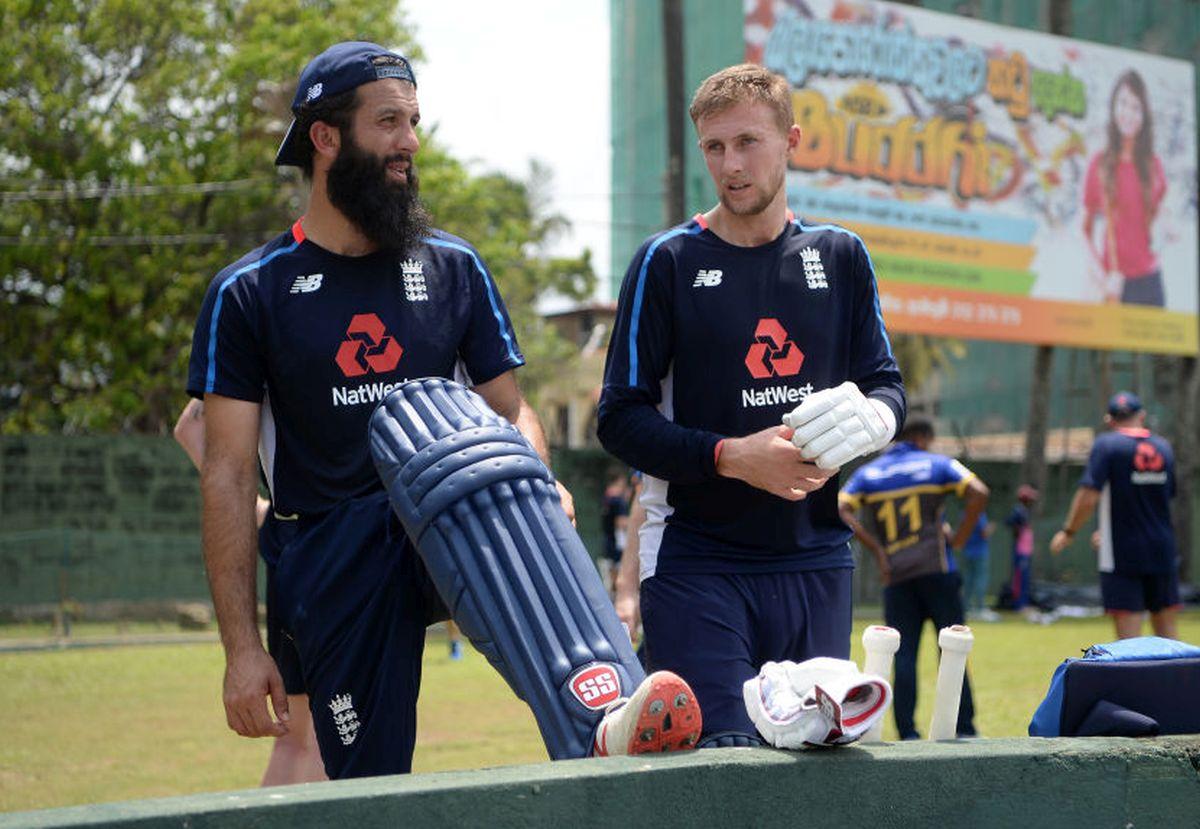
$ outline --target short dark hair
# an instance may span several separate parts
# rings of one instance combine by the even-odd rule
[[[927,439],[932,440],[936,434],[932,420],[921,416],[914,416],[908,418],[905,423],[897,438],[902,441],[911,441],[917,439]]]
[[[295,116],[296,126],[296,146],[305,161],[299,165],[306,179],[311,179],[313,172],[313,158],[315,150],[309,134],[311,126],[316,122],[321,121],[338,128],[344,135],[350,130],[354,113],[357,107],[357,87],[304,105]]]

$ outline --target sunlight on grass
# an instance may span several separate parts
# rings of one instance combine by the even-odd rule
[[[226,728],[220,698],[223,661],[219,645],[209,643],[10,653],[0,655],[0,812],[253,787],[258,783],[270,749],[269,741],[242,739]],[[546,760],[545,752],[532,717],[480,654],[468,648],[464,661],[450,661],[444,638],[431,634],[425,657],[423,690],[419,705],[419,739],[413,766],[417,772],[478,768]],[[1103,617],[1035,625],[1008,615],[1003,622],[977,625],[969,669],[976,691],[977,727],[986,738],[1023,736],[1032,713],[1043,696],[1055,666],[1090,645],[1113,639],[1111,623]],[[935,634],[930,626],[922,638],[917,726],[927,732],[936,670]],[[1200,611],[1181,616],[1181,639],[1200,644]],[[856,620],[852,657],[861,662],[861,630],[876,621],[866,616]],[[895,738],[889,717],[884,738]]]

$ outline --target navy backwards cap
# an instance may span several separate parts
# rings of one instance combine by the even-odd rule
[[[310,61],[301,74],[291,108],[293,115],[298,116],[306,105],[350,90],[367,83],[386,78],[395,78],[407,81],[416,86],[415,76],[408,60],[402,56],[374,43],[359,41],[351,41],[335,44]],[[275,166],[303,166],[308,160],[298,153],[296,133],[298,124],[294,118],[279,148],[275,161]]]
[[[1131,392],[1121,391],[1111,397],[1108,404],[1108,414],[1115,418],[1126,418],[1142,410],[1142,404],[1137,395]]]

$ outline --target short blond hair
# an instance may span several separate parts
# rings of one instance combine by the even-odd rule
[[[696,127],[702,118],[722,111],[742,102],[760,101],[767,104],[774,112],[776,121],[783,132],[787,132],[794,123],[794,117],[790,87],[785,78],[758,65],[746,63],[728,67],[710,76],[701,83],[694,95],[688,112]]]

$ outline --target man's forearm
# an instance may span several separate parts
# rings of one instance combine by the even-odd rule
[[[550,455],[544,429],[537,414],[523,397],[518,408],[509,419],[529,442],[547,467],[550,467]]]
[[[202,521],[204,558],[222,642],[227,654],[262,646],[257,624],[256,561],[256,524],[254,510],[256,483],[252,474],[236,473],[206,465],[202,477],[203,512]]]
[[[628,596],[637,597],[640,584],[640,529],[645,519],[645,510],[635,497],[627,523],[626,545],[619,563],[618,572],[615,582],[617,597]]]
[[[965,504],[964,513],[958,528],[951,541],[953,549],[961,549],[969,539],[978,520],[987,505],[989,493],[986,487],[974,480],[967,493]]]
[[[198,470],[201,468],[204,454],[204,425],[203,402],[197,399],[192,399],[182,411],[173,430],[173,435]]]
[[[698,483],[717,478],[717,460],[716,447],[722,436],[702,430],[687,428],[668,420],[656,409],[648,404],[615,399],[615,394],[610,398],[602,399],[599,415],[598,434],[601,443],[608,452],[631,466],[652,476],[675,483]]]
[[[1099,493],[1095,490],[1080,486],[1074,495],[1062,528],[1071,536],[1078,532],[1091,516],[1099,499]]]

